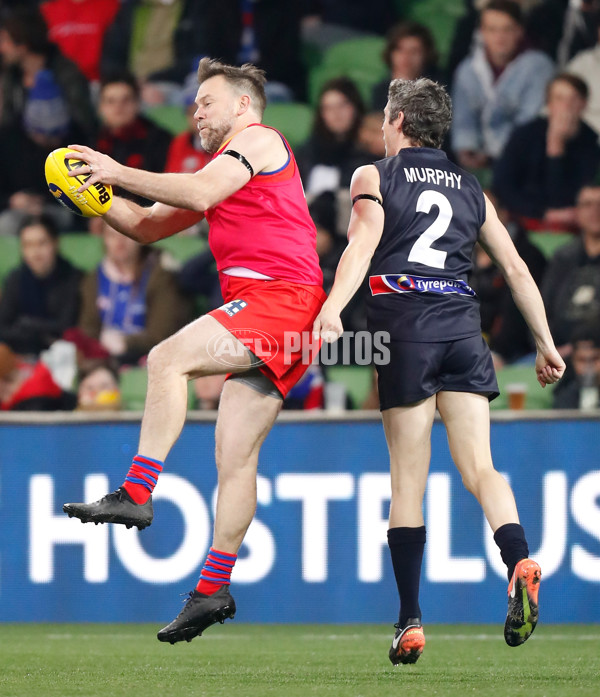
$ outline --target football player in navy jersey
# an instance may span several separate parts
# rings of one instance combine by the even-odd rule
[[[384,117],[383,132],[387,158],[356,170],[351,185],[353,209],[348,232],[349,243],[339,263],[333,288],[312,329],[326,341],[334,341],[344,332],[339,315],[369,271],[368,323],[371,331],[388,331],[391,360],[377,367],[381,412],[390,455],[392,492],[388,541],[400,599],[400,614],[389,656],[393,664],[416,662],[425,644],[418,597],[422,559],[426,535],[422,507],[430,459],[430,436],[436,407],[446,427],[451,454],[466,487],[480,502],[508,570],[508,611],[503,635],[510,646],[520,645],[533,633],[538,617],[539,564],[531,559],[510,486],[494,468],[489,447],[489,401],[499,395],[491,355],[481,335],[478,299],[467,283],[474,244],[478,241],[500,268],[533,335],[537,350],[535,369],[541,388],[560,379],[565,367],[550,334],[540,293],[489,200],[485,197],[475,177],[449,161],[439,148],[451,122],[451,102],[443,87],[427,79],[391,81]]]

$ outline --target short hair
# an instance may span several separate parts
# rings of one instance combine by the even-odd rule
[[[37,215],[27,214],[21,221],[16,232],[20,238],[24,229],[38,225],[43,227],[51,238],[56,241],[59,237],[59,230],[53,218],[46,214]]]
[[[600,326],[597,322],[591,321],[576,326],[571,333],[570,342],[573,346],[578,343],[589,342],[596,348],[600,348]]]
[[[266,80],[265,71],[250,63],[246,63],[239,67],[226,64],[216,59],[205,57],[200,60],[198,68],[198,81],[199,85],[212,77],[221,75],[238,93],[245,92],[251,97],[252,103],[261,118],[265,110],[267,101],[264,87]]]
[[[49,56],[52,50],[52,45],[49,39],[47,26],[43,16],[37,8],[30,8],[20,6],[8,11],[2,20],[1,28],[5,30],[13,42],[18,45],[24,45],[32,53]]]
[[[113,70],[102,75],[100,81],[100,95],[108,85],[123,83],[130,87],[134,94],[137,100],[140,98],[140,86],[138,80],[129,70],[124,69],[122,70]]]
[[[406,21],[395,25],[390,29],[386,37],[386,44],[381,57],[388,67],[391,67],[391,56],[398,42],[405,38],[411,37],[419,39],[424,47],[425,55],[425,66],[435,65],[438,59],[438,53],[436,47],[434,38],[429,28],[420,23],[412,21]]]
[[[390,84],[388,95],[388,120],[391,124],[396,120],[401,112],[405,115],[402,127],[403,134],[417,145],[424,147],[440,148],[449,129],[452,118],[452,107],[450,98],[445,88],[441,85],[427,78],[419,78],[415,80],[394,79]]]
[[[564,82],[569,84],[579,95],[582,99],[587,100],[589,96],[589,88],[586,82],[578,76],[566,72],[562,72],[554,76],[548,83],[546,89],[546,98],[548,100],[552,86],[558,82]]]
[[[503,13],[509,16],[511,19],[522,27],[525,27],[525,21],[522,9],[518,2],[511,0],[491,0],[480,10],[480,20],[485,12],[491,10]]]

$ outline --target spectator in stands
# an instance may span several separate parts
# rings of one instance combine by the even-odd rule
[[[371,162],[372,158],[358,146],[358,133],[365,111],[364,105],[357,87],[349,78],[334,78],[324,84],[319,95],[317,112],[312,134],[305,144],[298,149],[297,154],[298,163],[307,194],[317,195],[324,191],[335,191],[341,188],[348,189],[354,171],[357,167]]]
[[[0,52],[4,65],[0,85],[0,126],[21,126],[24,122],[28,130],[35,129],[35,125],[44,122],[44,132],[51,130],[53,124],[62,129],[66,118],[69,124],[65,139],[71,142],[92,142],[97,126],[97,120],[90,98],[88,82],[76,65],[62,55],[56,46],[50,43],[44,19],[38,10],[18,7],[5,15],[0,26]]]
[[[284,83],[291,89],[297,99],[303,99],[305,91],[305,71],[301,58],[300,29],[300,6],[297,2],[289,3],[278,0],[243,0],[221,0],[217,3],[212,0],[130,0],[123,3],[115,21],[105,37],[102,60],[102,73],[121,69],[127,65],[142,85],[142,101],[146,104],[176,101],[185,78],[192,70],[195,76],[198,59],[203,55],[213,56],[233,65],[251,62],[266,70],[269,77],[267,93],[272,82]]]
[[[480,32],[482,43],[474,48],[470,56],[463,60],[457,68],[453,82],[453,101],[454,115],[451,132],[452,147],[461,165],[469,170],[489,166],[491,160],[499,156],[513,129],[535,117],[543,105],[546,85],[554,71],[553,63],[544,52],[524,49],[524,20],[518,3],[508,0],[491,0],[480,13]]]
[[[170,133],[155,124],[141,113],[140,94],[139,87],[136,80],[131,73],[122,71],[102,77],[101,82],[98,108],[102,123],[96,146],[97,149],[109,155],[122,164],[155,172],[164,172],[166,160],[172,137]]]
[[[576,75],[587,83],[589,91],[589,95],[586,108],[583,114],[584,120],[594,129],[597,134],[600,134],[600,10],[594,14],[594,19],[597,42],[594,47],[580,52],[568,63],[565,69],[568,73]]]
[[[551,331],[561,355],[567,356],[571,349],[570,338],[574,330],[582,325],[595,322],[600,316],[600,185],[585,186],[578,194],[576,209],[580,236],[557,251],[551,261],[545,274],[541,290],[546,308]]]
[[[283,409],[288,410],[301,410],[322,409],[324,406],[324,383],[325,381],[322,368],[318,363],[313,363],[308,369],[290,391],[283,402]]]
[[[16,235],[22,221],[28,214],[44,212],[52,216],[61,230],[72,229],[74,218],[66,211],[55,205],[48,195],[42,172],[47,153],[63,143],[78,141],[89,142],[96,127],[96,118],[90,102],[87,83],[74,64],[66,59],[49,43],[43,18],[35,9],[19,8],[8,12],[0,26],[0,51],[4,64],[0,79],[0,160],[3,164],[0,174],[0,235]]]
[[[478,295],[481,304],[482,332],[490,346],[496,368],[519,360],[534,352],[535,348],[526,325],[499,270],[482,247],[477,244],[474,251],[473,270],[469,282]],[[547,266],[546,256],[529,240],[527,231],[511,217],[510,213],[488,189],[485,193],[495,207],[499,218],[506,228],[519,254],[526,264],[536,284],[540,286]]]
[[[174,276],[160,267],[158,255],[148,247],[144,247],[117,232],[103,221],[102,229],[106,255],[99,267],[84,278],[82,285],[82,304],[79,322],[79,327],[84,335],[98,341],[105,350],[122,363],[134,363],[147,354],[152,347],[182,327],[189,319],[189,305],[177,288]]]
[[[209,375],[198,378],[193,381],[193,388],[196,401],[194,408],[198,410],[217,410],[226,376],[224,375]]]
[[[56,44],[64,55],[76,64],[89,81],[96,82],[100,79],[100,59],[104,34],[111,25],[119,8],[119,0],[47,0],[39,5],[46,22],[50,41]]]
[[[204,53],[201,47],[201,38],[208,29],[202,10],[202,3],[197,0],[173,0],[169,2],[156,2],[152,0],[131,0],[122,3],[114,21],[106,33],[101,54],[101,75],[117,73],[127,67],[141,86],[140,96],[143,104],[156,104],[177,99],[180,87],[200,55]]]
[[[21,121],[0,127],[0,160],[3,164],[0,173],[0,235],[16,235],[23,221],[28,215],[45,213],[52,218],[61,231],[71,230],[77,224],[74,216],[55,202],[49,195],[43,175],[44,163],[49,152],[70,141],[71,121],[59,89],[47,71],[40,71],[36,83],[29,90],[25,118]]]
[[[563,24],[563,32],[557,53],[557,61],[560,68],[564,67],[568,61],[579,53],[593,47],[596,42],[596,30],[597,14],[600,10],[600,0],[569,0]]]
[[[320,265],[323,275],[323,287],[327,293],[333,284],[336,269],[344,246],[341,238],[336,235],[337,222],[336,218],[337,214],[336,196],[332,192],[326,191],[315,197],[309,205],[309,212],[317,230],[316,247]]]
[[[33,363],[26,362],[16,354],[5,344],[0,344],[0,411],[42,411],[71,410],[75,408],[76,402],[75,395],[65,391],[56,384],[48,368],[40,361]]]
[[[121,408],[121,395],[119,383],[119,376],[116,366],[112,361],[98,359],[84,362],[79,371],[78,378],[77,401],[77,409],[91,411],[114,411]]]
[[[361,148],[372,156],[373,160],[383,159],[385,156],[385,144],[382,135],[382,127],[383,115],[381,111],[367,113],[364,117],[359,130],[358,139]]]
[[[197,314],[203,314],[219,307],[224,303],[215,260],[209,248],[189,259],[188,259],[177,273],[176,279],[179,290],[202,311]]]
[[[517,0],[523,13],[525,26],[525,41],[528,47],[545,52],[554,61],[557,57],[558,47],[562,37],[565,12],[569,0]],[[478,30],[479,13],[490,0],[465,0],[465,13],[456,23],[447,65],[448,73],[452,75],[460,63],[470,52],[476,43],[481,41]]]
[[[26,128],[16,124],[0,128],[0,192],[0,235],[16,236],[23,220],[31,214],[45,214],[52,218],[60,231],[74,230],[76,225],[81,226],[81,222],[66,209],[56,204],[55,199],[49,195],[43,174],[45,161],[48,153],[66,141],[66,135],[62,135],[57,120],[51,126],[43,118],[39,122],[26,124]],[[64,124],[66,133],[67,120]]]
[[[582,119],[588,95],[587,85],[578,77],[563,72],[551,80],[547,88],[546,116],[541,116],[515,129],[501,155],[494,164],[493,190],[510,213],[521,218],[526,228],[569,230],[576,226],[575,202],[578,191],[585,185],[594,181],[600,162],[600,148],[597,135]]]
[[[9,345],[11,349],[20,354],[37,354],[46,349],[68,329],[77,323],[79,304],[79,286],[82,274],[58,253],[58,233],[52,220],[44,216],[30,216],[23,221],[19,234],[22,259],[21,265],[10,273],[5,282],[0,299],[0,341]]]
[[[193,0],[198,6],[198,12],[201,17],[200,31],[194,27],[199,39],[199,54],[218,57],[228,63],[236,65],[251,62],[267,72],[268,81],[265,87],[268,100],[272,101],[293,97],[300,102],[305,98],[306,84],[306,72],[302,58],[302,48],[300,30],[302,11],[301,2],[282,2],[278,0],[221,0],[217,4],[212,0]]]
[[[398,3],[393,0],[373,0],[369,2],[349,2],[345,0],[302,0],[304,19],[310,19],[310,24],[322,24],[331,29],[325,35],[337,40],[367,33],[383,35],[391,25],[397,21],[399,13]],[[349,34],[339,34],[335,32],[335,28],[346,29]]]
[[[580,326],[571,337],[572,354],[568,362],[570,369],[566,371],[567,380],[558,384],[553,393],[553,407],[560,409],[595,409],[600,407],[600,328],[597,317],[594,324]]]
[[[438,82],[444,82],[444,77],[437,65],[438,56],[433,36],[427,27],[419,23],[411,21],[405,21],[394,26],[388,33],[382,57],[390,72],[389,77],[373,87],[372,100],[373,108],[383,111],[387,101],[389,84],[391,80],[399,78],[409,80],[426,77]]]
[[[482,247],[478,244],[475,248],[473,268],[469,283],[476,292],[480,302],[482,332],[490,347],[496,369],[534,354],[535,346],[525,323],[499,270]],[[545,256],[528,239],[526,231],[519,225],[506,220],[506,214],[499,209],[499,213],[511,236],[519,254],[526,263],[535,281],[539,286],[546,266]]]

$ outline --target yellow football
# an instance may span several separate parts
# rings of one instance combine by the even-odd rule
[[[87,165],[83,161],[75,159],[68,159],[64,156],[73,150],[66,148],[58,148],[47,156],[45,164],[45,175],[49,191],[56,199],[60,203],[73,213],[86,217],[92,217],[104,215],[111,208],[113,197],[112,186],[98,182],[81,193],[76,190],[86,182],[90,175],[69,176],[69,172]]]

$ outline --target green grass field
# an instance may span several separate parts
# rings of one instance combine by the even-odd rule
[[[269,625],[257,626],[231,623],[209,629],[203,637],[176,646],[161,644],[155,639],[156,625],[0,625],[0,697],[183,697],[228,695],[242,697],[322,695],[328,697],[383,697],[394,695],[460,695],[562,697],[573,695],[595,697],[600,696],[600,626],[541,626],[523,648],[509,648],[503,643],[501,626],[426,626],[427,648],[417,665],[393,667],[386,657],[392,635],[391,628],[375,625]]]

